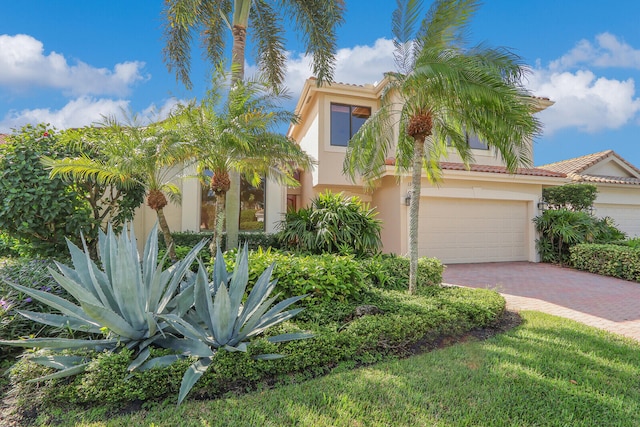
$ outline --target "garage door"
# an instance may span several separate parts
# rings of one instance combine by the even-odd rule
[[[505,261],[528,261],[528,227],[527,202],[519,201],[436,198],[423,198],[420,208],[419,256],[437,257],[446,263],[496,262]]]
[[[614,221],[620,230],[624,231],[630,237],[636,237],[640,236],[640,206],[634,205],[604,204],[595,204],[595,215],[600,218],[608,216],[614,219]]]

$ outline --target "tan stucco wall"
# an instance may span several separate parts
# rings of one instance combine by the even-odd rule
[[[634,176],[627,171],[627,170],[611,159],[609,159],[598,163],[592,167],[582,173],[593,175],[609,176],[628,177]]]
[[[395,177],[387,176],[382,179],[380,185],[372,195],[371,206],[375,208],[378,213],[377,218],[382,221],[382,230],[381,235],[384,253],[406,254],[406,248],[408,247],[406,230],[407,224],[406,220],[408,208],[404,203],[404,196],[407,192],[402,189],[407,186],[399,184]]]
[[[640,237],[640,187],[633,185],[610,185],[600,184],[598,187],[598,194],[594,206],[595,209],[594,214],[598,217],[610,216],[621,230],[628,234],[629,237]]]

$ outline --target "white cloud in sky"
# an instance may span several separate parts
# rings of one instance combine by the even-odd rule
[[[599,76],[599,69],[609,68],[640,69],[640,51],[621,41],[614,35],[606,32],[595,36],[595,44],[587,40],[580,40],[574,48],[558,59],[550,62],[546,68],[537,63],[529,80],[528,87],[534,94],[550,98],[556,104],[539,114],[545,126],[545,133],[550,134],[563,128],[576,128],[581,131],[592,133],[609,129],[616,129],[633,122],[640,111],[640,99],[636,93],[634,79],[630,77],[624,80]],[[632,71],[630,75],[638,75]]]
[[[98,99],[87,96],[72,100],[58,110],[53,110],[48,108],[32,109],[27,109],[20,111],[10,111],[0,122],[0,133],[9,133],[11,128],[17,128],[30,123],[48,123],[59,129],[63,129],[87,126],[93,124],[102,122],[105,117],[114,117],[120,121],[124,121],[130,113],[130,101],[122,99],[115,100],[111,99]],[[170,97],[159,107],[153,104],[137,114],[138,122],[142,124],[164,119],[180,103],[187,102]]]
[[[116,64],[112,70],[105,68],[97,68],[80,61],[71,66],[64,56],[55,52],[45,54],[43,43],[29,35],[20,34],[13,36],[0,34],[0,86],[10,90],[27,90],[37,87],[44,87],[62,90],[67,96],[101,95],[124,96],[129,94],[132,86],[137,82],[147,80],[148,76],[143,73],[144,63],[137,61],[125,62]]]

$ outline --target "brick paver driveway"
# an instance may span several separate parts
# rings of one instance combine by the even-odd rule
[[[521,262],[507,263],[457,264],[448,265],[444,273],[443,281],[450,284],[493,289],[504,295],[507,302],[507,307],[513,310],[536,310],[572,319],[593,326],[633,338],[640,341],[640,284],[619,279],[578,271],[549,264]]]

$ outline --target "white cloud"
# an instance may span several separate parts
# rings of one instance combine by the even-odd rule
[[[621,41],[614,35],[605,32],[596,36],[596,43],[594,44],[585,39],[579,41],[573,49],[558,59],[550,63],[549,70],[562,71],[581,65],[603,67],[614,67],[640,69],[640,49],[635,49],[631,46]]]
[[[53,110],[48,108],[32,109],[27,109],[20,111],[10,111],[0,122],[0,133],[10,133],[11,128],[17,129],[27,124],[48,123],[59,129],[76,128],[102,122],[105,117],[114,117],[120,121],[125,121],[130,113],[130,100],[97,99],[86,96],[72,100],[58,110]],[[185,101],[169,98],[158,109],[154,103],[137,114],[137,122],[143,124],[163,119],[167,117],[171,110]]]
[[[42,87],[58,89],[70,96],[99,95],[125,96],[129,93],[132,85],[149,78],[141,72],[145,64],[137,61],[117,63],[112,70],[105,68],[96,68],[78,60],[75,65],[70,65],[62,54],[54,52],[45,55],[43,43],[28,35],[19,34],[14,36],[0,35],[0,87],[4,87],[9,90],[27,90],[37,87]]]
[[[394,46],[391,40],[380,38],[371,46],[358,46],[340,49],[336,53],[336,60],[334,81],[355,84],[373,83],[382,79],[385,72],[395,70],[393,55]],[[310,57],[304,55],[290,56],[287,65],[287,72],[285,84],[295,98],[299,96],[304,83],[312,74],[311,62]]]
[[[573,49],[558,59],[550,62],[547,67],[543,67],[538,63],[530,77],[528,87],[536,95],[550,98],[556,104],[539,114],[545,126],[545,132],[549,134],[563,128],[576,128],[581,131],[592,133],[610,129],[616,129],[634,122],[640,110],[640,99],[635,92],[635,82],[632,76],[623,80],[597,75],[594,69],[615,67],[630,69],[640,69],[640,51],[621,41],[614,35],[607,33],[597,35],[595,45],[586,40],[579,41]],[[630,76],[636,73],[630,72]]]

